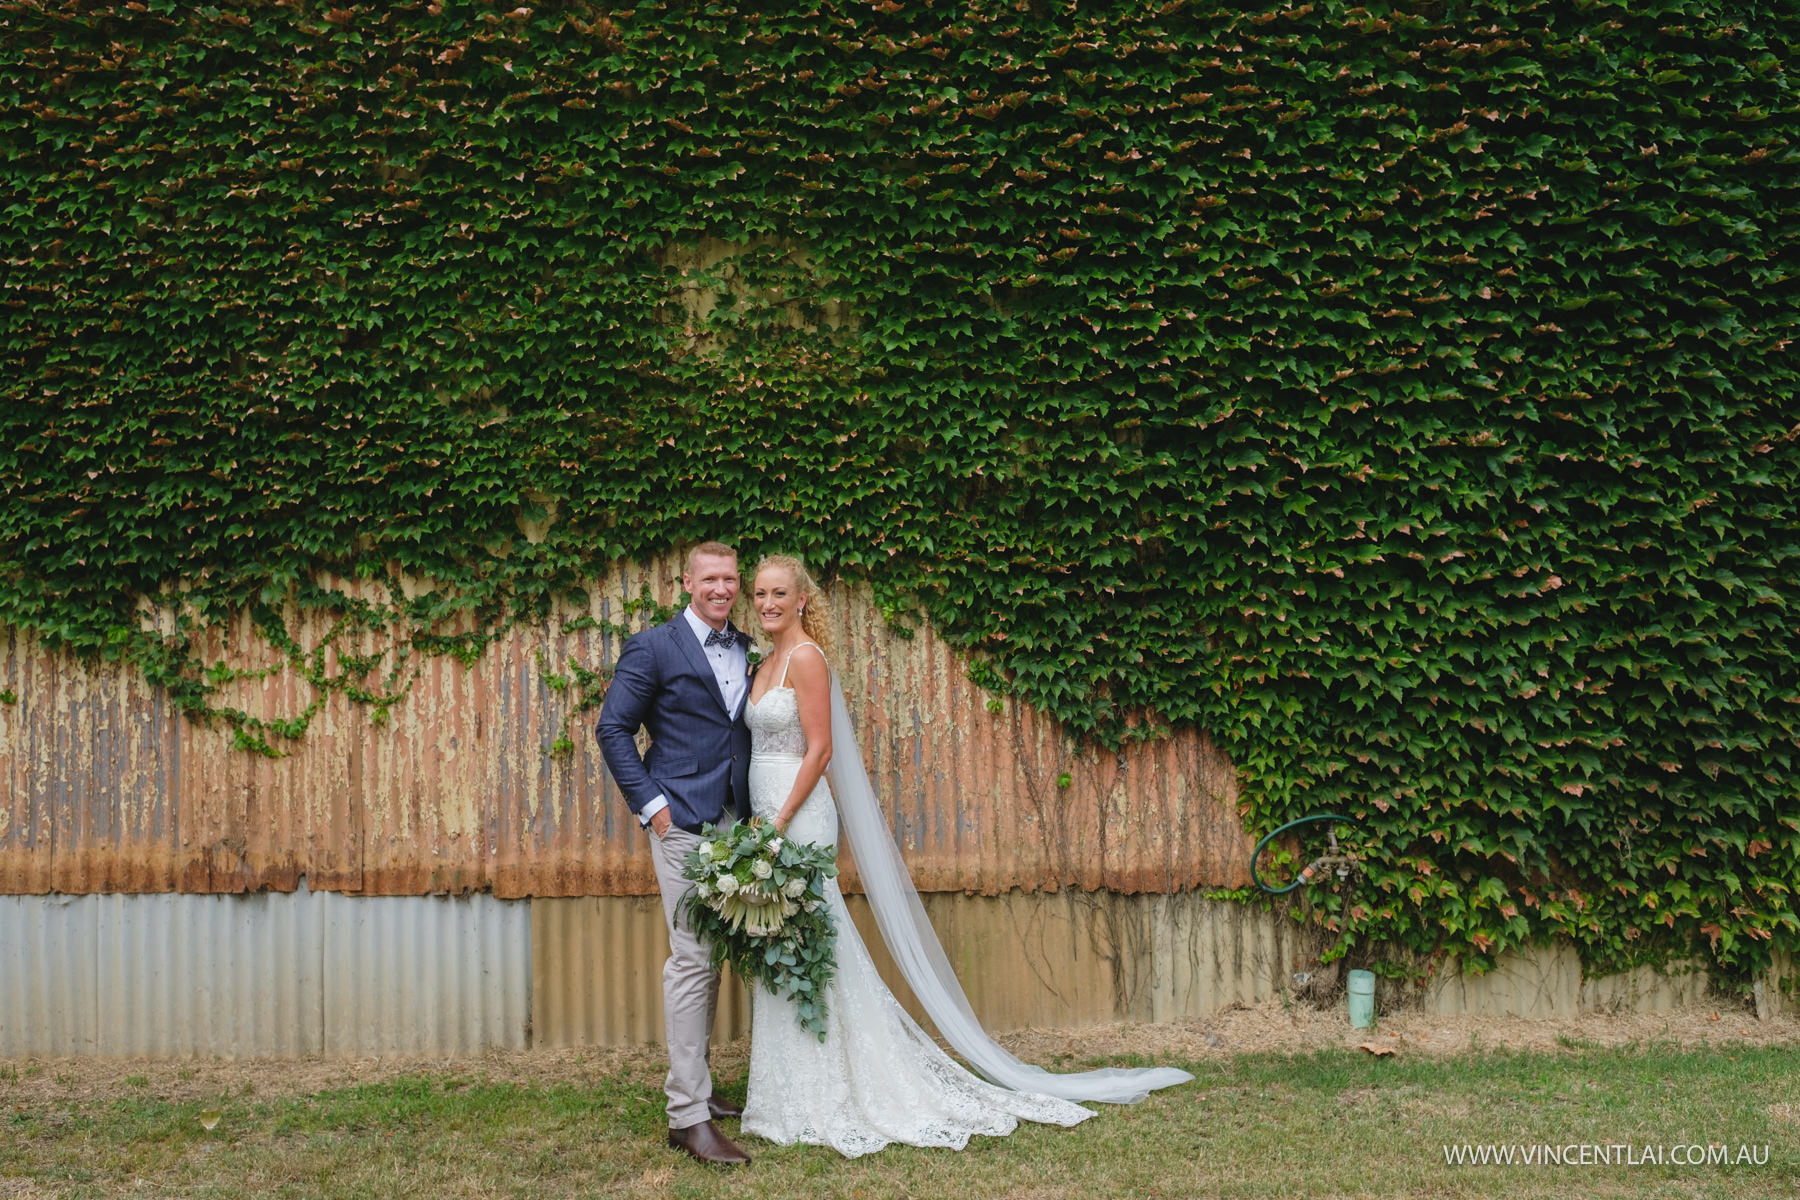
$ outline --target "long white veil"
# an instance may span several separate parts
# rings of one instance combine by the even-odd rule
[[[865,893],[890,954],[936,1028],[969,1065],[992,1082],[1008,1088],[1079,1101],[1126,1103],[1142,1100],[1152,1090],[1190,1081],[1191,1074],[1175,1068],[1101,1069],[1075,1073],[1054,1073],[1021,1061],[996,1043],[981,1027],[929,921],[885,819],[868,776],[835,671],[831,683],[832,753],[826,775],[838,810],[842,832],[850,842]]]

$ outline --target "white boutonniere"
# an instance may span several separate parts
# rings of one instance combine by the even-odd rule
[[[754,642],[747,644],[746,654],[748,669],[753,672],[764,658],[763,654]]]

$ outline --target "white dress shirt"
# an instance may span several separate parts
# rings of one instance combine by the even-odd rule
[[[734,640],[729,646],[716,644],[708,646],[705,639],[714,631],[690,607],[683,610],[683,614],[711,665],[728,713],[735,714],[747,691],[747,654],[742,639]]]
[[[714,631],[690,606],[682,611],[711,667],[727,712],[734,716],[748,692],[748,663],[745,642],[741,637],[729,645],[706,645],[706,639]],[[660,793],[641,808],[638,815],[641,825],[647,828],[653,815],[668,806],[666,796]]]

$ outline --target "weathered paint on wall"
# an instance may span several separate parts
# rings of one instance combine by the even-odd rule
[[[665,604],[678,596],[678,563],[620,566],[590,589],[589,608],[511,634],[469,669],[448,658],[429,659],[386,725],[334,693],[285,757],[271,760],[232,748],[229,730],[190,723],[134,672],[46,653],[18,632],[0,639],[0,678],[19,698],[0,709],[0,893],[221,892],[294,889],[394,895],[488,891],[502,897],[655,894],[646,842],[605,774],[587,716],[572,729],[573,754],[546,754],[575,709],[575,688],[552,688],[545,672],[613,662],[620,640],[603,630],[563,628],[576,615],[622,620],[626,603],[645,589]],[[835,657],[870,766],[919,889],[997,895],[1020,888],[1169,892],[1246,883],[1249,841],[1239,825],[1233,770],[1201,734],[1191,731],[1114,755],[1077,750],[1052,720],[1010,701],[989,712],[987,695],[968,682],[964,661],[927,628],[910,640],[893,636],[863,589],[833,591]],[[217,701],[269,719],[300,714],[315,693],[239,619],[210,649],[228,662],[269,672],[228,683]],[[322,619],[292,616],[300,644],[312,647],[328,633]],[[348,651],[382,651],[371,635]]]
[[[178,806],[179,745],[165,696],[137,675],[106,664],[80,670],[64,656],[44,656],[22,635],[10,632],[0,643],[0,681],[18,697],[15,704],[0,704],[0,779],[7,787],[0,799],[0,892],[166,891],[174,889],[176,856],[172,836]]]
[[[532,1023],[535,1044],[554,1046],[660,1043],[664,1037],[662,971],[668,952],[666,925],[659,897],[569,897],[530,902],[531,921]],[[722,982],[714,1026],[715,1037],[723,1041],[750,1033],[749,997],[743,985],[728,973]]]
[[[1796,1005],[1796,992],[1800,992],[1800,966],[1792,954],[1777,953],[1763,977],[1753,982],[1753,1003],[1759,1020],[1774,1020],[1785,1014],[1800,1011],[1800,1005]]]
[[[1278,913],[1198,896],[1064,891],[982,897],[938,893],[921,897],[977,1015],[991,1031],[1072,1027],[1120,1021],[1165,1022],[1206,1016],[1235,1005],[1257,1005],[1289,994],[1296,971],[1315,967],[1320,945],[1312,934]],[[667,951],[660,908],[652,899],[590,898],[533,900],[533,1025],[536,1045],[643,1044],[662,1038],[660,968]],[[1382,981],[1379,1002],[1445,1015],[1567,1017],[1583,1011],[1662,1012],[1703,1001],[1711,982],[1705,973],[1639,971],[1584,979],[1574,948],[1562,945],[1503,955],[1495,970],[1472,976],[1449,963],[1421,993]],[[890,959],[862,897],[850,897],[851,914],[883,977],[910,1013],[930,1028]],[[726,1039],[749,1031],[742,985],[728,985],[723,993],[717,1035]]]
[[[1711,986],[1711,979],[1701,963],[1677,963],[1665,972],[1646,967],[1604,976],[1585,976],[1577,952],[1568,942],[1528,948],[1503,956],[1492,970],[1477,975],[1465,972],[1458,963],[1448,963],[1430,980],[1421,998],[1426,1011],[1446,1015],[1463,1014],[1491,1016],[1522,1015],[1565,1018],[1581,1011],[1618,1012],[1664,1012],[1703,1002]]]
[[[921,897],[978,1018],[991,1030],[1069,1027],[1116,1021],[1169,1020],[1214,1012],[1234,1003],[1253,1004],[1277,995],[1310,951],[1295,926],[1259,909],[1185,896],[1127,895],[1068,891],[986,897],[939,893]],[[536,1042],[549,1045],[618,1044],[661,1040],[660,969],[668,948],[659,904],[623,898],[533,900],[533,1025]],[[930,1028],[891,960],[862,896],[851,896],[852,917],[881,974],[909,1012]],[[750,1028],[742,986],[728,986],[722,994],[718,1036],[737,1036]]]
[[[1583,1011],[1666,1012],[1703,1003],[1712,983],[1703,962],[1672,963],[1667,970],[1640,967],[1624,972],[1599,977],[1583,976],[1580,987],[1580,1006]]]

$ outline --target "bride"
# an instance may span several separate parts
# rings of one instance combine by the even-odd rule
[[[952,1060],[906,1013],[878,975],[832,879],[824,885],[837,929],[835,978],[825,991],[828,1028],[823,1041],[799,1026],[793,1002],[756,987],[748,1094],[740,1128],[780,1144],[825,1144],[852,1158],[894,1143],[962,1148],[973,1134],[1007,1135],[1020,1119],[1069,1126],[1094,1115],[1074,1100],[1133,1101],[1156,1089],[1193,1078],[1172,1068],[1053,1074],[1017,1060],[982,1031],[922,909],[863,768],[839,686],[821,646],[822,602],[801,562],[776,555],[758,565],[751,600],[773,647],[754,680],[744,716],[753,738],[749,782],[753,812],[796,841],[835,846],[841,823],[853,846],[862,882],[888,948],[935,1026],[986,1081]]]

